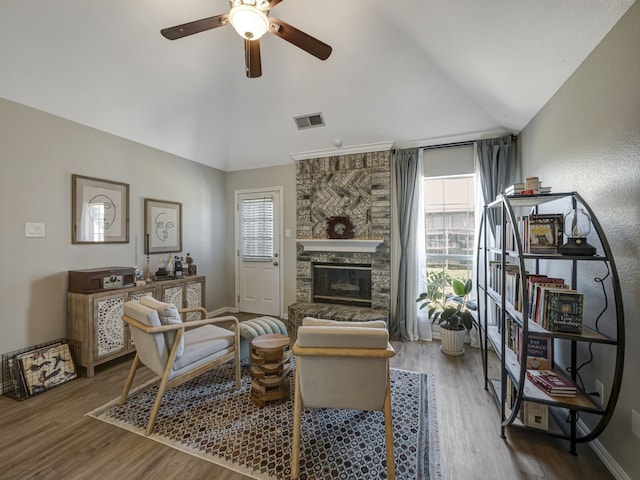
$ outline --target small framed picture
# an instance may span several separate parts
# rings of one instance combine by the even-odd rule
[[[168,253],[182,251],[181,243],[182,241],[182,211],[182,204],[175,202],[151,199],[145,199],[144,203],[145,217],[144,221],[145,227],[145,254]]]
[[[110,243],[129,243],[129,184],[72,174],[72,244],[81,244]]]

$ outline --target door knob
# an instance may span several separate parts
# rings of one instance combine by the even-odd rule
[[[274,266],[278,266],[280,264],[276,261],[274,262],[273,263]]]

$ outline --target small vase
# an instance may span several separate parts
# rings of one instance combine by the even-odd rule
[[[445,354],[452,356],[460,356],[464,354],[464,342],[466,334],[466,329],[460,330],[449,330],[442,328],[440,329],[441,343],[441,351]]]

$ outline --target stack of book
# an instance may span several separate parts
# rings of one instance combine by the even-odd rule
[[[557,373],[550,370],[527,370],[527,377],[538,387],[546,393],[551,396],[572,397],[576,397],[577,389],[575,384],[565,377]]]
[[[551,193],[551,187],[543,186],[541,182],[538,177],[527,177],[525,182],[514,183],[508,187],[504,190],[505,195],[530,195],[544,193]]]

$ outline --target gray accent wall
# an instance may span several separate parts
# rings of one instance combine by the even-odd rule
[[[640,478],[640,439],[631,432],[631,409],[640,413],[640,383],[637,376],[640,363],[640,203],[640,3],[636,2],[570,78],[522,132],[520,146],[524,176],[537,176],[555,191],[578,191],[594,211],[609,240],[620,277],[626,321],[626,349],[625,368],[620,399],[611,422],[597,441],[611,458],[616,478]],[[604,348],[595,347],[595,361],[581,371],[588,389],[594,388],[595,378],[604,383],[606,391],[610,388],[611,359]],[[585,282],[586,294],[590,284],[594,295],[600,295],[596,282]],[[585,414],[582,418],[586,423],[594,421]]]
[[[108,266],[144,265],[143,244],[144,197],[183,203],[183,254],[191,253],[200,274],[206,276],[206,306],[210,311],[231,303],[234,285],[220,271],[219,266],[228,263],[227,238],[226,186],[224,172],[8,101],[0,99],[0,250],[3,256],[2,274],[0,278],[0,354],[66,336],[66,299],[68,270]],[[130,242],[126,244],[72,245],[71,240],[71,174],[77,174],[128,183],[130,187]],[[45,223],[46,236],[42,238],[25,238],[25,222]],[[151,265],[154,272],[161,255],[153,255]]]

